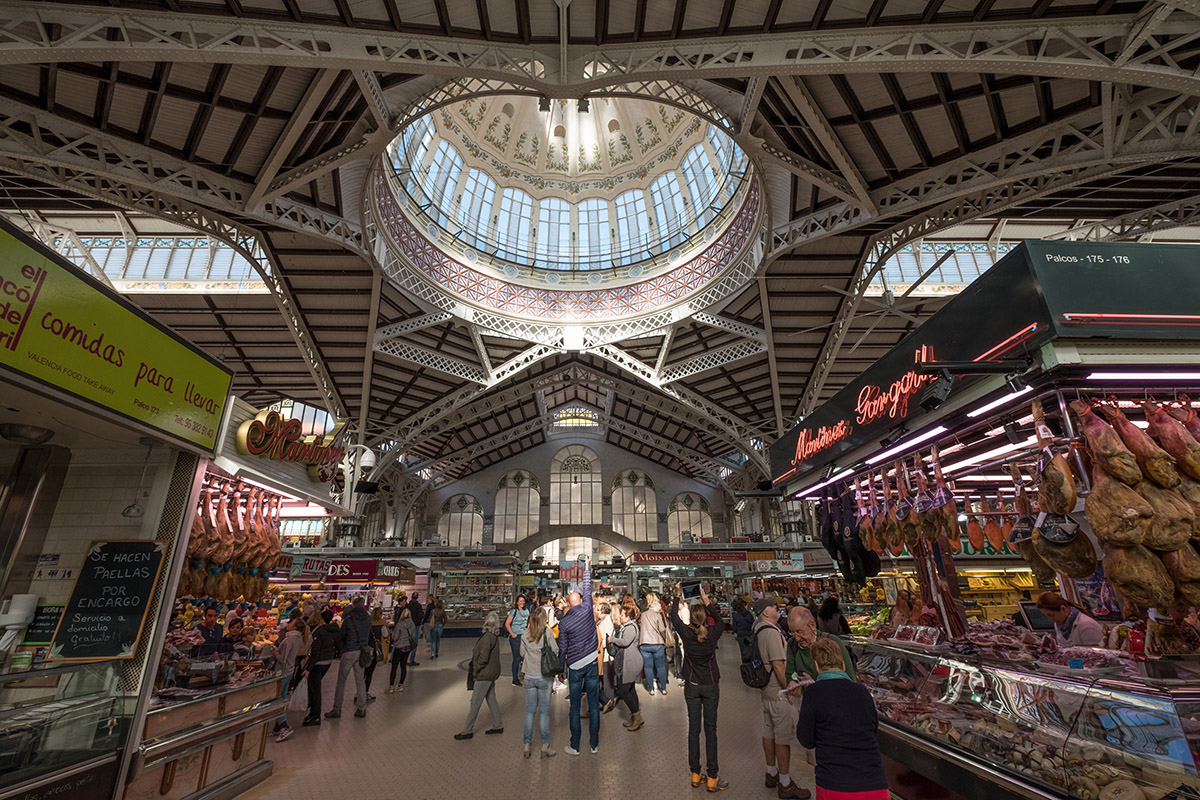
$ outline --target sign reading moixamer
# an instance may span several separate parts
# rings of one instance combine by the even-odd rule
[[[233,373],[58,256],[7,225],[0,222],[0,366],[104,408],[180,440],[213,452]]]
[[[649,552],[633,553],[632,562],[636,564],[664,564],[747,562],[747,556],[746,552],[729,551],[731,552],[687,552],[683,553]]]

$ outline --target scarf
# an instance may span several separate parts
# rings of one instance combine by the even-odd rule
[[[1063,623],[1057,626],[1063,637],[1069,640],[1075,623],[1079,615],[1078,609],[1072,608],[1066,621]]]
[[[843,679],[850,680],[850,676],[843,670],[824,670],[817,676],[816,680],[819,681],[831,679]]]

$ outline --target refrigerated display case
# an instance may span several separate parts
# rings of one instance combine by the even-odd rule
[[[1118,668],[1085,670],[1045,666],[1032,661],[998,661],[952,653],[943,646],[924,650],[866,639],[851,642],[860,681],[873,693],[879,714],[881,750],[889,757],[906,762],[929,779],[964,797],[978,797],[979,779],[991,786],[988,797],[1055,797],[1081,800],[1195,797],[1200,791],[1197,759],[1200,754],[1200,690],[1195,679],[1129,676]]]

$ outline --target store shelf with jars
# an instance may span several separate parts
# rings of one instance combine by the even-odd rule
[[[514,575],[510,572],[465,572],[441,572],[436,577],[436,595],[444,602],[449,628],[479,627],[490,610],[503,611],[513,602],[515,595]]]
[[[1195,678],[1176,671],[1174,678],[1125,677],[1120,664],[1078,670],[1012,659],[1006,661],[939,651],[946,646],[926,647],[858,640],[851,644],[860,681],[873,693],[879,714],[881,749],[892,758],[915,747],[1011,791],[1014,796],[1046,796],[1098,800],[1195,796],[1171,792],[1200,789],[1196,763],[1200,744],[1200,699],[1194,690]],[[951,779],[945,787],[971,797],[970,786],[959,786]]]

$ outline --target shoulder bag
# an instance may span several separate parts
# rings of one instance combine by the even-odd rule
[[[544,634],[541,655],[541,673],[544,678],[550,678],[558,675],[562,673],[562,664],[558,654],[555,651],[545,640]]]

